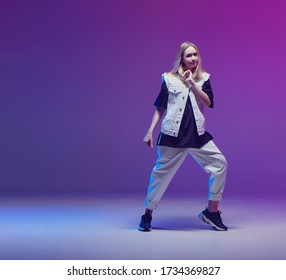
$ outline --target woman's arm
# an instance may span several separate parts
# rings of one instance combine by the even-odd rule
[[[199,99],[206,107],[210,107],[211,103],[211,101],[208,95],[198,87],[192,77],[192,72],[189,70],[183,74],[183,78],[188,85],[192,88],[195,94]]]
[[[163,115],[164,114],[165,108],[159,107],[158,106],[153,116],[150,127],[149,128],[146,135],[143,140],[147,146],[152,147],[153,147],[153,133],[154,129],[159,121]]]

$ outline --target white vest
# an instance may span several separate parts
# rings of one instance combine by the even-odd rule
[[[173,74],[164,73],[162,76],[162,81],[165,81],[169,93],[168,100],[167,111],[165,116],[162,122],[161,128],[161,132],[167,135],[177,137],[178,135],[182,119],[188,96],[190,97],[191,102],[193,110],[198,133],[199,135],[203,135],[205,132],[205,119],[203,114],[203,110],[204,106],[199,100],[191,89],[178,77],[171,75]],[[207,73],[203,73],[203,79],[195,84],[202,89],[204,82],[208,80],[211,75]]]

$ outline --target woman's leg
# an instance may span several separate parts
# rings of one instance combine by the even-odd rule
[[[223,193],[226,180],[227,170],[227,162],[225,158],[221,152],[214,143],[213,141],[209,141],[209,142],[199,149],[190,149],[190,153],[193,157],[206,172],[210,173],[209,184],[208,192],[209,206],[215,210],[218,206],[218,202],[222,199],[222,195]]]
[[[211,174],[209,180],[208,199],[208,205],[207,209],[201,212],[199,216],[203,221],[210,225],[217,230],[222,231],[226,231],[227,227],[223,223],[220,215],[221,213],[218,209],[219,205],[219,201],[221,200],[224,189],[226,179],[227,171],[227,162],[224,156],[216,146],[212,140],[205,145],[199,149],[190,149],[190,153],[193,157],[200,165],[205,171]]]
[[[151,231],[152,212],[156,207],[166,190],[170,182],[178,169],[186,157],[188,153],[188,149],[174,148],[159,146],[158,149],[158,156],[155,167],[153,169],[150,176],[150,181],[147,193],[145,204],[146,209],[145,214],[141,217],[141,221],[138,228],[141,231]]]
[[[188,149],[184,148],[175,148],[162,146],[158,146],[158,156],[155,167],[153,169],[150,176],[150,180],[148,189],[145,203],[146,211],[152,215],[152,210],[156,208],[159,202],[166,190],[170,182],[178,169],[181,165],[188,154]]]

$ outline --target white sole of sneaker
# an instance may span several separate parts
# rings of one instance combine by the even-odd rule
[[[148,229],[143,228],[139,226],[138,229],[140,231],[149,232],[153,229],[152,228]]]
[[[226,229],[223,229],[217,226],[210,220],[201,212],[198,216],[200,219],[215,229],[219,231],[226,231]]]

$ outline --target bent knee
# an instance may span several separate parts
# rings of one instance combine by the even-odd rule
[[[226,172],[228,167],[228,162],[224,156],[222,154],[218,161],[218,166],[217,166],[219,170],[219,172]]]

